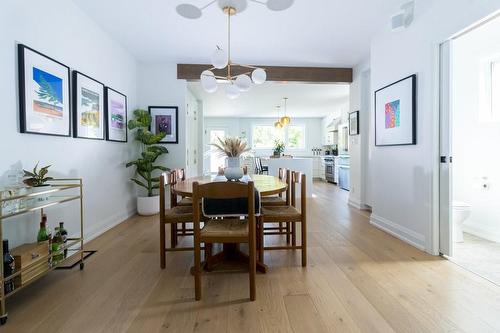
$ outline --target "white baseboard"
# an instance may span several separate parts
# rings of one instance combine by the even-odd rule
[[[371,224],[380,229],[405,242],[413,246],[422,251],[426,251],[426,245],[425,236],[411,230],[405,227],[401,226],[394,222],[371,213],[370,221],[370,225]]]
[[[463,226],[463,231],[478,237],[491,241],[495,242],[500,243],[500,234],[497,232],[492,231],[465,224]]]
[[[84,244],[96,238],[101,235],[105,232],[120,224],[128,219],[133,216],[137,214],[137,210],[135,208],[128,211],[118,213],[111,216],[99,224],[84,230],[85,235],[84,238]]]
[[[361,203],[358,198],[353,198],[349,197],[348,201],[348,205],[356,209],[361,210],[371,211],[371,208],[368,206]]]

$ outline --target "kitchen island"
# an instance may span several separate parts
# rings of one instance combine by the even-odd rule
[[[278,176],[278,172],[279,168],[284,168],[289,169],[292,171],[299,171],[305,174],[307,182],[306,187],[308,197],[311,197],[313,192],[313,158],[262,158],[263,164],[268,165],[269,169],[269,174],[274,176]],[[300,191],[297,187],[297,196],[300,196]]]

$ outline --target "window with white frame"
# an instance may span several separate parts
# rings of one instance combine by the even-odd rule
[[[254,125],[252,133],[252,147],[255,149],[271,149],[275,146],[275,141],[278,140],[284,141],[284,131],[280,129],[276,129],[273,125]]]
[[[288,125],[287,138],[288,136],[287,143],[287,148],[290,149],[305,149],[306,144],[305,139],[305,126],[290,125],[289,127]]]

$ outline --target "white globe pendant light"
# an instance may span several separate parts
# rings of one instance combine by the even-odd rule
[[[196,19],[201,17],[202,13],[201,9],[193,5],[189,4],[181,4],[176,7],[176,9],[177,13],[185,18],[190,19]]]
[[[247,75],[243,74],[238,76],[235,81],[235,84],[241,92],[246,92],[250,90],[252,82],[251,78]]]
[[[221,69],[225,68],[228,64],[228,56],[226,52],[218,47],[217,48],[213,53],[211,57],[211,62],[214,68]]]
[[[237,84],[231,83],[227,85],[226,90],[226,96],[230,99],[235,99],[239,97],[240,93],[240,91],[236,85]]]
[[[280,11],[285,10],[292,6],[294,2],[294,0],[268,0],[266,4],[267,8],[274,11]]]
[[[266,71],[261,68],[258,68],[254,69],[251,75],[252,75],[252,80],[255,84],[259,85],[264,83],[266,81],[267,77]]]
[[[211,93],[217,91],[217,82],[215,76],[213,72],[209,70],[204,70],[200,76],[200,79],[202,87],[206,92]]]

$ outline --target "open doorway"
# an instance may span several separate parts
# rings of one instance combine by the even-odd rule
[[[444,231],[441,227],[441,246],[452,261],[500,285],[500,154],[497,153],[500,140],[500,43],[498,39],[500,32],[500,17],[497,16],[446,43],[442,48],[442,55],[446,56],[445,69],[441,74],[446,74],[444,88],[450,95],[445,97],[449,103],[442,103],[442,140],[448,146],[442,152],[441,185],[441,192],[448,192],[441,196],[441,222],[448,226]],[[447,161],[447,155],[453,156]]]

